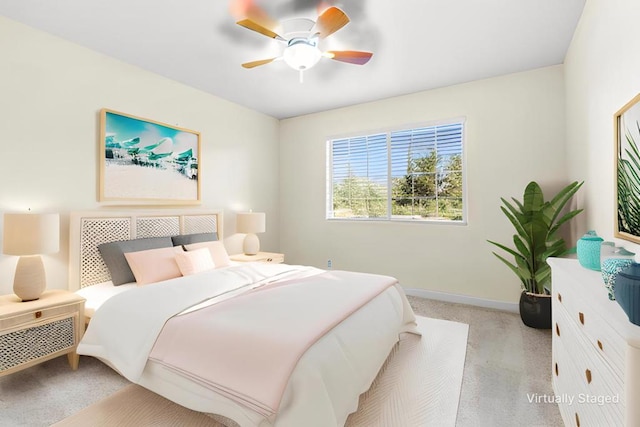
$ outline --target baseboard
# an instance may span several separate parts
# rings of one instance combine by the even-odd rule
[[[510,312],[519,313],[519,304],[485,299],[462,295],[445,293],[441,292],[422,289],[410,288],[404,288],[406,294],[408,295],[441,301],[455,303],[471,305],[480,307],[493,309]]]

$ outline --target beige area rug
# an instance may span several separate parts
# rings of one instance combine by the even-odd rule
[[[361,395],[358,410],[347,419],[346,427],[381,427],[396,426],[411,427],[434,426],[442,427],[455,426],[467,347],[468,325],[460,323],[417,316],[419,330],[423,333],[422,338],[406,333],[392,352],[369,391]],[[203,414],[182,407],[137,385],[129,385],[105,399],[54,425],[56,427],[159,426],[207,426],[218,427],[224,425]]]

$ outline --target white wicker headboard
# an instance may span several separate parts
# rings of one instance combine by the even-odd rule
[[[217,232],[219,240],[223,240],[222,231],[223,226],[222,211],[201,209],[183,210],[153,210],[103,211],[71,212],[70,216],[69,281],[69,289],[73,291],[92,285],[110,280],[110,275],[98,250],[98,246],[103,243],[114,241],[153,237],[161,237],[182,234]]]

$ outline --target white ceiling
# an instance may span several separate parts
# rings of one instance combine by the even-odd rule
[[[325,1],[323,4],[339,6],[352,20],[349,24],[321,42],[321,50],[335,49],[372,51],[374,55],[368,64],[360,66],[325,59],[304,74],[304,83],[299,83],[298,73],[281,61],[250,69],[241,68],[241,63],[281,55],[284,44],[237,25],[229,10],[229,0],[0,0],[0,14],[102,53],[277,118],[285,118],[516,72],[562,63],[586,0],[365,0]],[[319,0],[255,0],[273,17],[280,20],[295,17],[316,18]]]

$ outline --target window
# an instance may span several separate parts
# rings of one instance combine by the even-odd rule
[[[362,136],[334,139],[327,142],[327,219],[364,219],[465,222],[463,152],[463,121],[457,121],[449,123],[403,130],[385,132]]]

